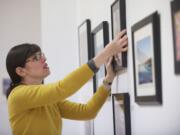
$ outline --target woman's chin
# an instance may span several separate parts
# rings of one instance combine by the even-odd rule
[[[48,71],[47,69],[44,73],[43,78],[46,78],[50,73],[49,69]]]
[[[46,78],[50,73],[49,69],[47,73],[46,74]]]

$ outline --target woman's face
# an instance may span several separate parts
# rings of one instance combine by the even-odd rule
[[[25,68],[24,66],[26,73],[26,77],[28,77],[36,79],[43,79],[49,75],[50,73],[50,71],[47,63],[46,62],[46,58],[42,52],[38,52],[36,53],[32,56],[27,59],[26,61]]]

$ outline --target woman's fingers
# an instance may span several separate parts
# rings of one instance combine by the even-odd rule
[[[123,30],[117,34],[116,39],[118,40],[122,38],[123,36],[124,38],[123,34],[124,36],[126,32],[126,29]]]
[[[123,51],[127,50],[122,48],[127,48],[128,42],[127,38],[128,40],[127,36],[124,36],[121,40],[120,38],[118,45],[117,43],[118,47],[117,50],[118,52],[116,53],[121,53],[119,52]]]
[[[126,43],[128,39],[127,35],[124,35],[119,41],[119,43],[122,45],[125,41]]]
[[[117,34],[117,35],[113,41],[112,44],[113,45],[115,46],[111,48],[115,48],[111,50],[113,50],[113,54],[115,55],[121,52],[123,52],[127,50],[128,49],[123,49],[128,47],[126,47],[128,44],[128,38],[126,34],[126,30],[125,29],[123,30]]]
[[[124,52],[128,50],[128,47],[124,47],[126,48],[122,48],[122,52]]]
[[[113,57],[110,57],[108,61],[109,66],[110,65],[112,61]]]
[[[127,40],[121,43],[121,48],[123,48],[128,45],[128,41]]]

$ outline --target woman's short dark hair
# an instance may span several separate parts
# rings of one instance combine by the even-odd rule
[[[35,54],[37,52],[41,51],[40,47],[38,45],[34,44],[26,43],[22,43],[24,44],[17,45],[10,49],[10,50],[7,55],[6,60],[6,65],[7,71],[10,77],[12,82],[11,83],[11,84],[6,93],[6,95],[7,99],[10,94],[13,88],[14,88],[20,84],[21,82],[21,78],[16,72],[16,68],[19,67],[24,67],[27,59],[28,58]]]

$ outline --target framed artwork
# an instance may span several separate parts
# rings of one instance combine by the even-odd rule
[[[160,104],[162,103],[161,84],[161,60],[160,55],[161,57],[160,46],[160,23],[159,16],[157,12],[155,12],[140,21],[132,26],[132,39],[133,59],[134,79],[135,99],[136,102],[141,103],[149,103],[147,104],[154,103]]]
[[[131,127],[130,110],[130,98],[128,93],[120,93],[118,94],[112,94],[113,111],[113,121],[114,131],[114,135],[131,135]]]
[[[92,58],[94,57],[94,47],[92,42],[91,27],[91,23],[89,19],[87,19],[81,23],[78,27],[78,31],[79,47],[79,64],[80,66],[86,63]],[[95,77],[92,77],[94,78],[89,81],[90,82],[92,83],[93,90],[94,92],[95,82],[94,84],[95,80]]]
[[[109,42],[109,33],[108,22],[106,21],[104,21],[101,23],[95,28],[94,29],[92,32],[92,37],[94,49],[94,53],[95,55],[105,47]],[[103,66],[102,65],[97,73],[96,73],[94,81],[94,92],[95,92],[97,88],[101,85],[101,83],[105,76],[105,67]]]
[[[3,78],[2,83],[3,90],[2,88],[3,92],[2,91],[3,95],[6,95],[6,92],[8,88],[9,88],[11,83],[11,79],[9,78]]]
[[[90,19],[87,19],[81,23],[78,27],[78,33],[79,49],[79,64],[80,66],[83,65],[83,64],[88,62],[94,55],[94,48],[92,43],[91,32],[91,23]],[[90,120],[85,122],[85,133],[88,135],[93,135],[94,133],[93,134],[94,130],[94,127],[93,120]],[[91,88],[94,92],[94,87],[95,83],[94,85],[95,78],[93,78],[89,81],[90,85],[90,90]]]
[[[89,19],[87,19],[78,26],[78,31],[79,47],[79,61],[80,65],[81,65],[88,62],[88,60],[90,60],[92,58],[93,54],[93,48],[91,42],[91,24]]]
[[[174,53],[174,58],[175,70],[175,74],[180,74],[180,2],[179,0],[175,0],[171,2],[171,7],[172,19],[173,35]]]
[[[112,32],[112,38],[114,38],[118,33],[124,29],[126,29],[126,7],[125,0],[116,0],[111,6],[111,16]],[[122,69],[122,68],[127,67],[127,52],[124,52],[119,54],[115,56],[114,55],[113,62],[113,69],[117,72]]]

